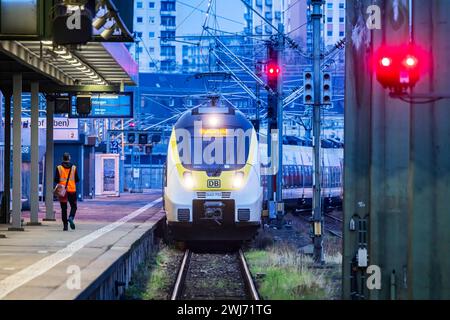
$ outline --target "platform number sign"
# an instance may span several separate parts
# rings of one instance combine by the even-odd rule
[[[112,154],[119,154],[119,145],[120,147],[119,141],[115,140],[114,140],[110,142],[110,149]]]
[[[210,188],[220,188],[221,186],[221,181],[217,179],[208,179],[207,182],[207,187]]]

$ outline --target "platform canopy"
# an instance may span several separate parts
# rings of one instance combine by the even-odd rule
[[[62,86],[108,85],[112,86],[129,85],[135,85],[137,80],[138,66],[124,45],[120,43],[91,43],[71,49],[65,46],[53,47],[51,43],[39,41],[0,41],[0,63],[2,67],[2,73],[0,77],[0,85],[2,81],[10,82],[12,73],[19,72],[31,73],[36,72],[40,74],[32,76],[29,80],[46,80]],[[28,79],[25,75],[24,80]],[[17,63],[22,66],[16,66]]]

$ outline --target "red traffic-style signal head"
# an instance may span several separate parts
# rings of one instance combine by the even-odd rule
[[[426,70],[427,60],[427,56],[423,50],[412,44],[397,46],[382,46],[375,52],[373,66],[377,79],[383,87],[398,91],[404,91],[405,89],[414,87]]]
[[[277,77],[281,72],[281,71],[278,65],[274,64],[268,64],[267,67],[266,72],[269,77]]]

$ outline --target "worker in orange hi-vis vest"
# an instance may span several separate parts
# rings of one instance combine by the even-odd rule
[[[63,230],[66,231],[68,230],[68,224],[70,224],[71,229],[75,230],[74,220],[77,208],[77,202],[76,185],[79,181],[79,178],[76,166],[70,162],[71,158],[69,153],[65,152],[63,156],[63,160],[61,164],[57,166],[55,172],[54,181],[56,184],[60,184],[66,186],[66,192],[64,196],[59,198],[60,203],[62,212],[61,213],[63,224]],[[67,212],[68,206],[67,202],[69,202],[71,208],[69,218],[67,218]]]

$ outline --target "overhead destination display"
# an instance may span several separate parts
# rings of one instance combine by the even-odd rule
[[[133,96],[131,92],[125,92],[118,94],[105,94],[107,93],[92,94],[90,100],[90,112],[86,115],[81,115],[80,106],[76,105],[81,100],[74,96],[72,99],[71,117],[105,118],[133,118]]]

